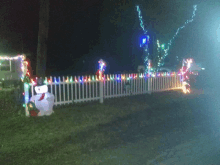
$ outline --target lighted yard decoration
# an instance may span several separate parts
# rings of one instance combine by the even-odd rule
[[[99,68],[97,72],[96,73],[96,74],[100,81],[102,77],[103,80],[104,76],[103,78],[104,74],[105,69],[104,69],[106,66],[106,64],[104,60],[100,59],[98,62],[99,64]]]
[[[189,76],[189,71],[187,67],[185,66],[183,66],[181,70],[182,70],[183,81],[182,79],[183,83],[183,92],[186,93],[190,93],[190,89]]]
[[[32,96],[30,100],[32,102],[36,105],[36,107],[39,111],[38,116],[42,116],[47,115],[47,116],[51,115],[54,111],[53,112],[54,100],[54,95],[48,92],[48,88],[43,81],[42,77],[41,79],[40,77],[38,80],[37,78],[37,83],[35,87],[35,89],[36,95]]]
[[[198,71],[203,70],[199,67],[198,67],[193,59],[187,59],[185,60],[184,58],[183,63],[183,65],[181,69],[181,73],[183,77],[183,92],[186,93],[190,93],[191,91],[190,81],[191,82],[195,82],[195,79],[198,74]]]
[[[97,70],[100,86],[99,84],[100,90],[100,103],[103,103],[104,100],[103,95],[104,89],[103,91],[104,81],[104,73],[105,69],[104,69],[106,66],[106,62],[103,60],[101,59],[97,62],[99,63],[99,67],[98,72]]]

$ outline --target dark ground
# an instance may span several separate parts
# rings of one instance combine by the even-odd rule
[[[105,131],[111,131],[118,132],[119,139],[121,139],[121,144],[114,147],[104,149],[103,151],[92,152],[91,156],[96,158],[101,164],[111,165],[115,164],[120,165],[143,165],[147,164],[170,165],[211,165],[209,164],[216,165],[220,164],[220,98],[217,86],[211,88],[208,86],[204,86],[205,81],[196,84],[192,94],[183,96],[172,100],[168,98],[166,104],[156,103],[159,99],[158,98],[158,94],[153,96],[155,101],[150,108],[123,118],[117,118],[114,122],[100,126],[100,130]],[[168,92],[159,94],[160,95],[173,95]]]

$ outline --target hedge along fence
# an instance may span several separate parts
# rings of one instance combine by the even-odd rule
[[[23,108],[24,98],[23,93],[24,89],[18,88],[13,88],[9,89],[4,89],[0,90],[0,109],[1,117],[10,117],[14,115],[20,114],[24,114]]]

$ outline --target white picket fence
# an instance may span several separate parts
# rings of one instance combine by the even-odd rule
[[[175,72],[173,73],[159,73],[151,75],[150,77],[146,75],[140,73],[136,74],[126,74],[108,75],[104,75],[102,82],[95,76],[62,77],[62,81],[60,77],[57,78],[55,77],[46,78],[48,87],[48,91],[53,94],[54,94],[55,98],[55,105],[59,105],[73,103],[98,100],[102,103],[103,99],[119,97],[133,95],[143,94],[162,91],[173,90],[182,88],[181,76]],[[34,84],[29,84],[31,85],[28,98],[36,94],[34,90]]]

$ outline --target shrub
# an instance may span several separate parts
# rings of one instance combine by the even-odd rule
[[[8,117],[16,115],[21,115],[25,113],[23,106],[22,107],[23,103],[24,97],[23,98],[22,91],[19,89],[13,89],[15,90],[7,91],[1,91],[0,94],[0,109],[1,117]]]

